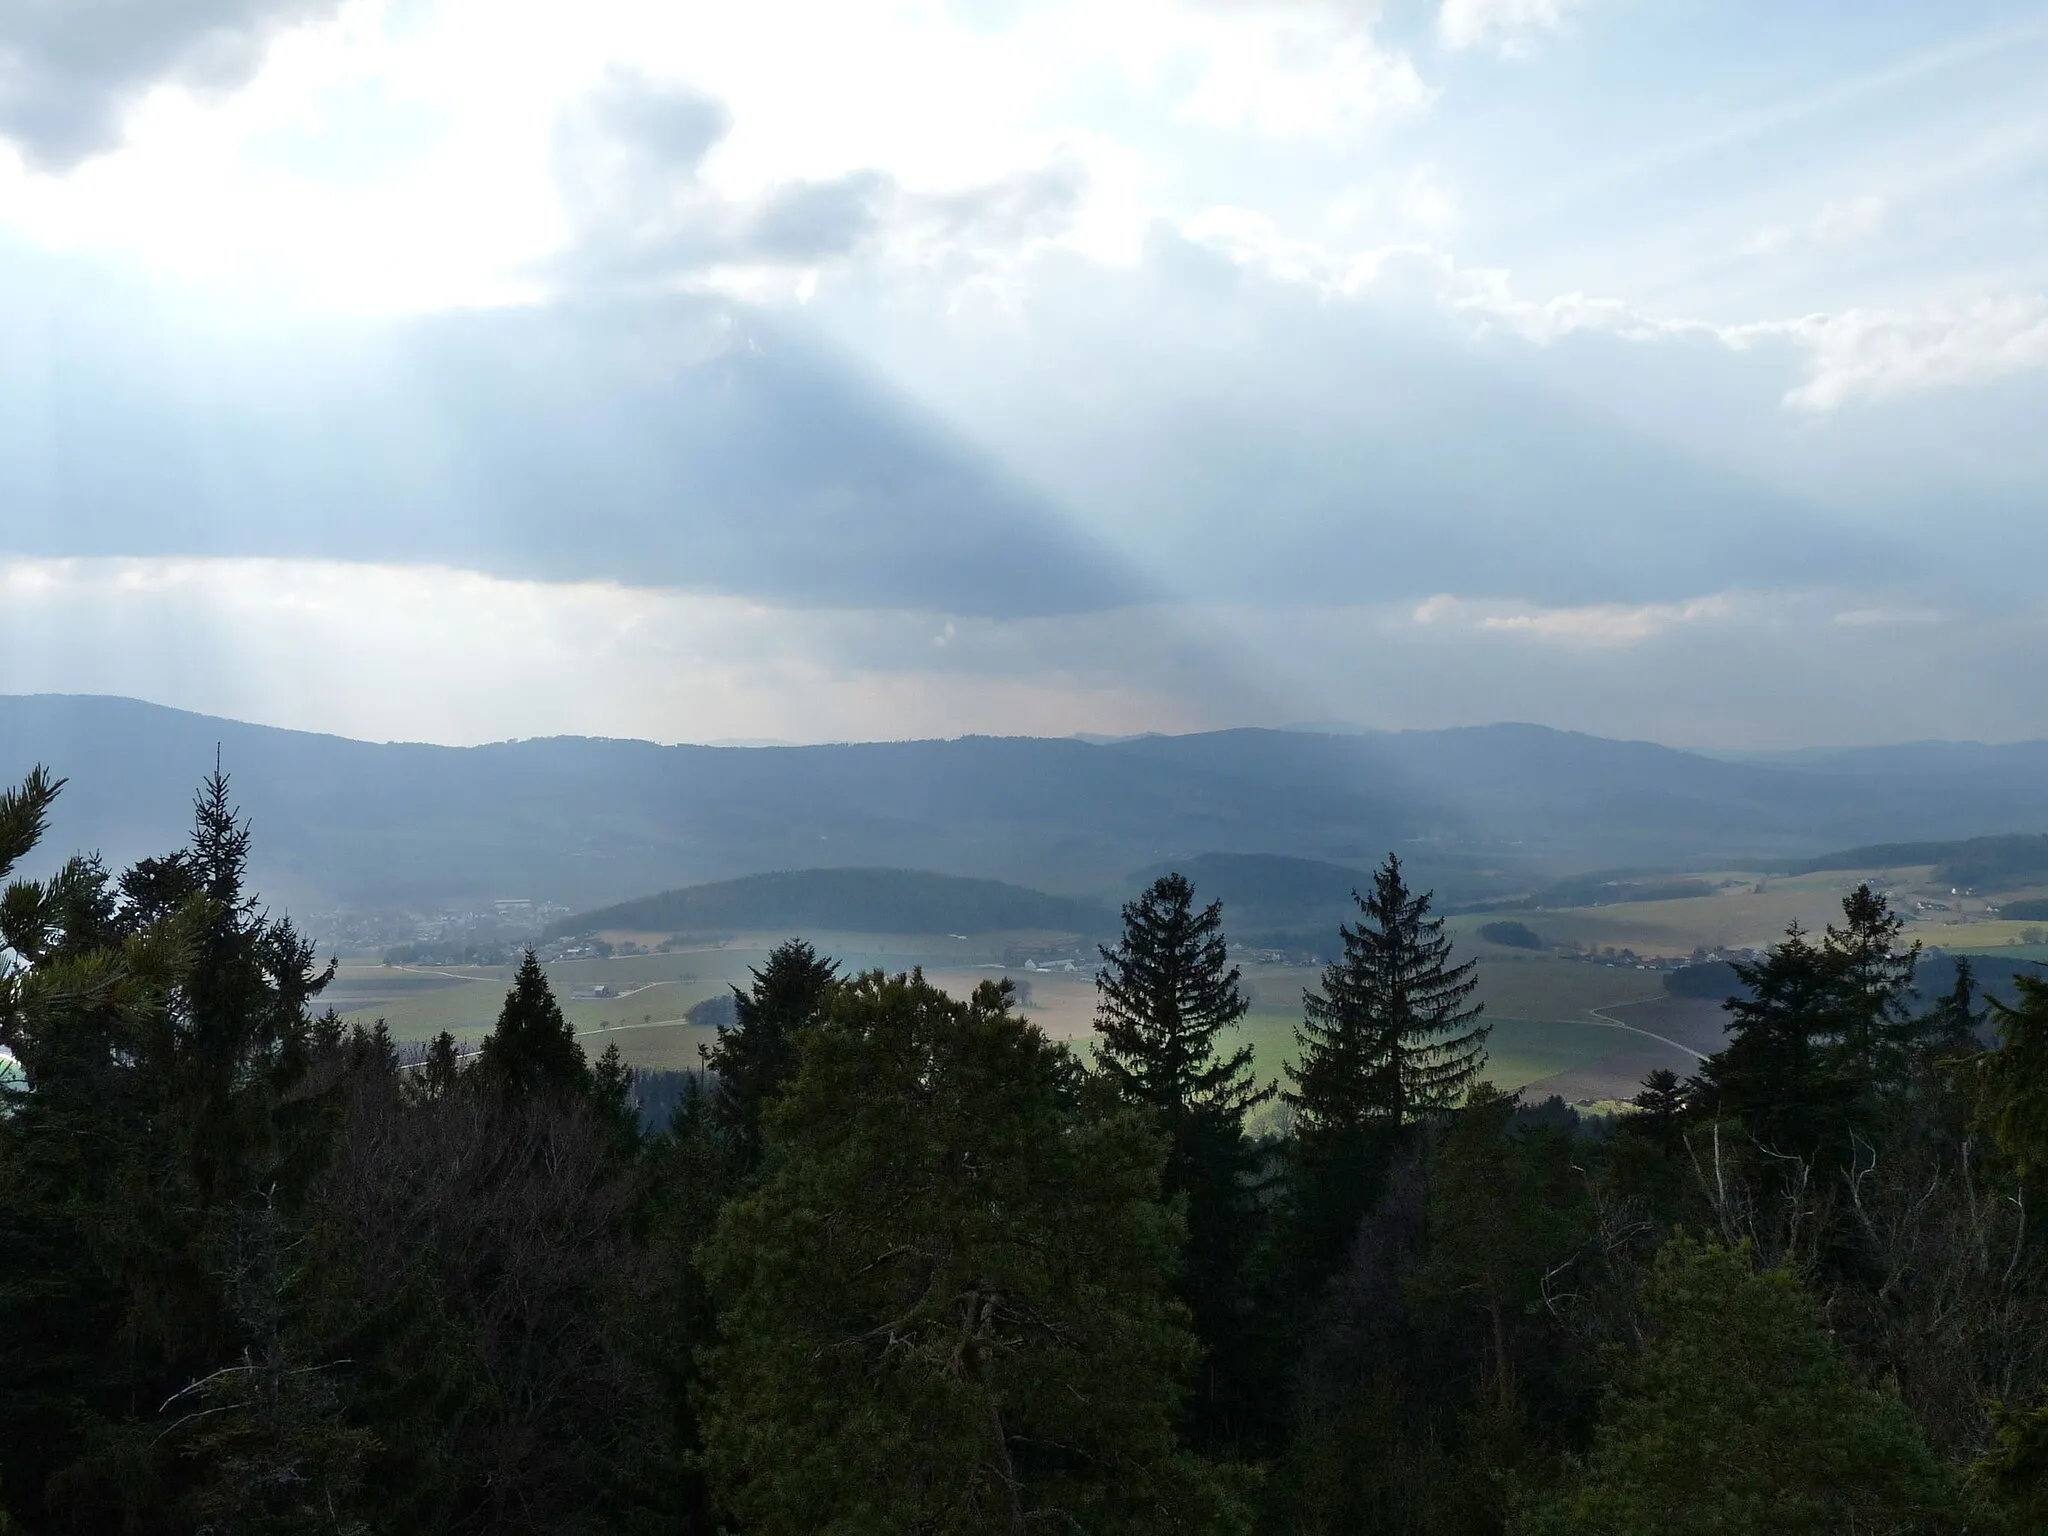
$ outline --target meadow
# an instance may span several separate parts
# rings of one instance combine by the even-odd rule
[[[1559,953],[1630,949],[1643,958],[1689,956],[1698,949],[1759,949],[1777,941],[1793,921],[1815,932],[1839,917],[1842,897],[1864,879],[1892,893],[1910,936],[1926,945],[2048,960],[2042,924],[2002,921],[1987,910],[1998,894],[1964,896],[1933,884],[1929,866],[1778,876],[1738,870],[1701,872],[1714,893],[1674,900],[1453,917],[1448,924],[1460,957],[1478,960],[1479,990],[1490,1025],[1488,1076],[1504,1088],[1563,1092],[1583,1103],[1626,1098],[1649,1065],[1691,1071],[1695,1059],[1643,1033],[1646,1018],[1608,1012],[1665,998],[1661,972],[1593,962]],[[659,953],[554,963],[547,968],[565,1013],[592,1052],[614,1042],[629,1065],[650,1070],[695,1067],[715,1032],[687,1021],[689,1009],[740,984],[783,934],[754,933]],[[1027,970],[1014,963],[1018,953],[1083,952],[1073,936],[1035,932],[912,936],[823,931],[805,936],[849,971],[919,967],[956,996],[991,977],[1009,975],[1021,985],[1025,1014],[1054,1038],[1084,1044],[1092,1032],[1095,989],[1087,972]],[[510,968],[398,967],[359,957],[342,965],[328,1000],[352,1020],[383,1019],[400,1040],[424,1040],[445,1029],[466,1044],[490,1031],[509,981]],[[1260,1074],[1275,1078],[1294,1058],[1304,990],[1319,984],[1319,967],[1245,962],[1245,985],[1253,1004],[1240,1037],[1253,1045]],[[1547,948],[1541,952],[1504,947],[1479,937],[1479,929],[1504,914],[1532,928]],[[651,947],[661,935],[609,934]],[[613,997],[577,996],[603,985]],[[1710,1048],[1712,1021],[1695,1043]]]
[[[736,936],[720,944],[666,953],[552,963],[546,969],[567,1016],[592,1054],[615,1042],[628,1065],[649,1070],[695,1067],[715,1031],[687,1022],[689,1009],[745,981],[781,935]],[[1568,1071],[1583,1076],[1605,1059],[1644,1041],[1592,1016],[1591,1010],[1662,996],[1660,978],[1652,973],[1516,952],[1471,941],[1459,949],[1479,959],[1480,996],[1493,1029],[1488,1074],[1500,1087],[1523,1088]],[[1095,987],[1087,972],[1031,971],[1001,961],[1020,942],[1044,945],[1046,935],[902,936],[820,933],[806,936],[847,970],[924,968],[937,985],[962,996],[982,980],[1009,975],[1021,986],[1025,1014],[1055,1039],[1085,1043],[1092,1031]],[[360,958],[342,964],[327,1000],[354,1022],[382,1019],[399,1040],[420,1041],[446,1030],[462,1043],[478,1042],[492,1026],[510,980],[510,967],[398,967]],[[1260,1073],[1276,1078],[1294,1055],[1303,992],[1320,981],[1316,967],[1248,964],[1244,980],[1253,1005],[1240,1037],[1253,1045]],[[576,996],[600,984],[617,994],[606,999]]]

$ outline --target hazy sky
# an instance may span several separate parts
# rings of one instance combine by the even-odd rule
[[[1116,731],[1333,720],[1396,728],[1512,718],[1681,743],[1741,747],[2048,733],[2048,13],[2040,5],[1911,0],[905,0],[0,0],[0,691],[111,691],[257,720],[370,736],[466,741],[567,731],[689,740]]]

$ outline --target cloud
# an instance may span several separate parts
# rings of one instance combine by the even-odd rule
[[[1847,310],[1843,312],[1726,328],[1721,334],[1731,345],[1740,347],[1773,340],[1789,341],[1808,356],[1808,378],[1784,397],[1790,407],[1822,413],[1856,401],[1874,401],[1913,392],[1983,383],[2048,365],[2048,296],[2023,295],[1983,299],[1967,305],[1917,311]]]
[[[1840,626],[1860,628],[1933,625],[1944,622],[1947,616],[1937,609],[1921,607],[1878,607],[1842,610],[1833,615],[1832,623]]]
[[[1577,334],[1605,334],[1640,343],[1707,337],[1736,352],[1768,345],[1789,345],[1805,356],[1807,378],[1784,395],[1784,406],[1819,413],[1902,394],[1978,384],[2048,366],[2048,296],[2023,293],[1919,310],[1847,310],[1783,319],[1722,323],[1695,316],[1654,314],[1624,299],[1575,291],[1536,301],[1518,293],[1509,269],[1463,265],[1454,255],[1423,241],[1344,250],[1284,233],[1268,215],[1252,209],[1215,206],[1182,222],[1184,237],[1244,267],[1338,300],[1362,301],[1406,290],[1488,327],[1498,327],[1536,346],[1548,346]],[[1825,206],[1808,230],[1814,241],[1850,241],[1877,227],[1885,210],[1881,198]],[[1752,255],[1779,248],[1751,243]]]
[[[2007,740],[2048,733],[2042,704],[1981,658],[2038,652],[2048,633],[2039,613],[1972,613],[1949,624],[1839,626],[1834,614],[1897,605],[1899,593],[1737,591],[1680,603],[1559,609],[1446,596],[1394,604],[1151,604],[1078,616],[1008,618],[915,609],[793,607],[726,595],[610,583],[513,580],[459,568],[318,560],[198,559],[0,560],[0,687],[10,692],[112,692],[257,722],[366,737],[464,743],[567,732],[662,740],[868,740],[963,734],[1178,731],[1316,718],[1421,728],[1527,718],[1600,734],[1719,746],[1797,746],[1941,736]]]
[[[1374,37],[1372,8],[1305,0],[1291,5],[1186,6],[1174,39],[1198,51],[1203,63],[1178,112],[1185,119],[1228,130],[1248,130],[1271,138],[1343,141],[1388,120],[1411,116],[1436,98],[1407,55]]]
[[[302,321],[264,332],[152,312],[148,295],[97,283],[42,292],[36,304],[0,309],[0,487],[5,549],[33,555],[375,557],[486,570],[508,577],[613,578],[801,604],[1071,612],[1135,600],[1144,583],[1039,491],[849,354],[778,318],[716,296],[611,297],[335,326]]]
[[[663,739],[867,740],[972,733],[1062,735],[1080,731],[1187,730],[1206,718],[1168,656],[1172,620],[1157,613],[1052,621],[867,608],[795,608],[729,595],[608,583],[511,580],[459,568],[338,561],[217,558],[46,560],[0,557],[0,686],[10,692],[110,692],[253,721],[369,737],[463,744],[561,732]]]
[[[1817,242],[1825,244],[1844,244],[1869,239],[1882,229],[1887,213],[1887,201],[1881,194],[1867,193],[1850,198],[1828,201],[1813,218],[1808,226],[1811,237]]]
[[[0,135],[12,140],[34,167],[60,171],[121,143],[123,110],[156,84],[173,83],[204,91],[232,90],[255,73],[271,34],[281,28],[336,9],[342,0],[0,0]]]
[[[779,178],[750,196],[723,191],[706,173],[706,163],[732,128],[725,104],[686,87],[616,71],[563,115],[555,136],[555,177],[572,225],[570,250],[552,269],[571,292],[614,285],[713,288],[744,293],[759,291],[763,272],[811,272],[865,253],[924,266],[962,255],[1004,254],[1063,229],[1082,193],[1086,179],[1077,164],[1061,157],[1019,173],[932,193],[910,192],[886,171],[866,167],[824,178]]]
[[[1438,33],[1446,45],[1456,50],[1491,45],[1507,55],[1526,51],[1537,34],[1560,31],[1579,0],[1444,0],[1438,15]]]
[[[1471,600],[1440,593],[1415,606],[1411,617],[1417,626],[1461,626],[1485,632],[1524,636],[1565,645],[1607,648],[1633,646],[1679,627],[1723,622],[1736,612],[1736,603],[1728,594],[1713,594],[1678,603],[1619,604],[1606,603],[1561,607],[1551,607]]]

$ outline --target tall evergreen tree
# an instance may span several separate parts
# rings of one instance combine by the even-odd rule
[[[19,1057],[28,1090],[0,1116],[0,1473],[30,1528],[191,1530],[237,1471],[211,1458],[195,1417],[160,1412],[166,1403],[191,1404],[193,1384],[251,1368],[266,1331],[250,1311],[244,1256],[254,1224],[296,1219],[327,1139],[326,1094],[306,1077],[316,1033],[306,1007],[330,976],[289,922],[269,918],[245,889],[248,836],[217,770],[198,794],[190,846],[135,866],[114,885],[96,860],[74,860],[51,882],[13,884],[0,902],[5,944],[28,964],[0,988],[0,1039]],[[42,775],[0,802],[0,861],[31,843],[56,786]]]
[[[493,1031],[484,1040],[477,1068],[512,1097],[588,1095],[594,1086],[590,1067],[532,949],[527,949]]]
[[[1297,1034],[1300,1064],[1288,1070],[1294,1089],[1284,1096],[1297,1112],[1296,1135],[1344,1137],[1372,1127],[1397,1128],[1455,1105],[1483,1068],[1489,1027],[1480,1023],[1484,1004],[1468,1004],[1476,985],[1475,961],[1453,966],[1443,919],[1429,917],[1431,893],[1410,893],[1396,856],[1389,853],[1368,894],[1356,896],[1364,922],[1340,928],[1344,955],[1324,971],[1322,993],[1305,993],[1305,1019]]]
[[[1977,1058],[1982,1087],[1984,1115],[1995,1142],[2024,1178],[2035,1179],[2048,1169],[2048,980],[2023,974],[2014,978],[2017,994],[2013,1005],[1992,1002],[1998,1048]]]
[[[1975,968],[1968,954],[1955,956],[1955,977],[1949,992],[1940,998],[1916,1024],[1917,1045],[1937,1064],[1955,1062],[1975,1054],[1981,1047],[1979,1033],[1988,1011],[1981,1003]]]
[[[1734,967],[1744,991],[1727,999],[1729,1042],[1700,1069],[1701,1105],[1713,1113],[1731,1116],[1775,1150],[1805,1154],[1846,1146],[1852,1123],[1907,1084],[1913,1063],[1943,1030],[1939,1009],[1916,1019],[1909,1010],[1919,945],[1901,946],[1902,921],[1866,882],[1843,899],[1843,923],[1828,927],[1816,945],[1796,921],[1762,959]]]
[[[1293,1214],[1298,1261],[1320,1270],[1335,1262],[1373,1199],[1376,1171],[1405,1126],[1454,1106],[1483,1068],[1488,1027],[1480,1022],[1484,1005],[1469,1001],[1477,983],[1474,963],[1453,964],[1443,919],[1429,916],[1431,895],[1408,890],[1397,856],[1389,853],[1368,894],[1356,895],[1363,921],[1340,928],[1344,955],[1324,970],[1322,993],[1305,993],[1305,1020],[1296,1033],[1300,1061],[1286,1070],[1293,1086],[1282,1097],[1294,1110]]]
[[[463,1070],[459,1050],[451,1032],[443,1029],[431,1042],[419,1072],[418,1089],[420,1095],[430,1100],[443,1099],[455,1090]]]
[[[1154,1109],[1177,1142],[1191,1133],[1193,1121],[1212,1119],[1240,1128],[1248,1111],[1271,1094],[1253,1079],[1253,1048],[1243,1044],[1227,1057],[1217,1056],[1218,1035],[1241,1021],[1250,1006],[1241,986],[1241,970],[1228,962],[1219,901],[1197,910],[1192,883],[1175,872],[1160,878],[1122,912],[1123,931],[1117,946],[1099,948],[1103,964],[1096,977],[1095,1062],[1126,1102]]]
[[[1622,1125],[1628,1132],[1645,1136],[1667,1152],[1674,1150],[1681,1121],[1687,1107],[1687,1089],[1676,1073],[1668,1068],[1656,1068],[1644,1077],[1641,1090],[1633,1097],[1632,1105],[1636,1113],[1623,1119]]]
[[[1886,896],[1862,882],[1843,899],[1843,923],[1826,927],[1821,948],[1833,976],[1833,1017],[1829,1024],[1831,1052],[1838,1072],[1865,1088],[1882,1088],[1898,1082],[1916,1031],[1910,1012],[1912,985],[1921,945],[1902,946],[1903,919],[1891,910]]]
[[[782,1090],[794,1068],[798,1036],[816,1023],[837,979],[837,963],[818,954],[808,942],[793,938],[774,948],[763,966],[752,970],[753,984],[747,992],[733,987],[736,1024],[719,1027],[715,1044],[702,1050],[703,1061],[717,1079],[710,1106],[713,1127],[727,1141],[737,1166],[746,1171],[759,1164],[763,1108]]]
[[[1807,1153],[1842,1140],[1855,1091],[1833,1072],[1828,1053],[1837,1016],[1836,969],[1825,948],[1812,942],[1796,920],[1759,961],[1737,963],[1734,970],[1743,989],[1723,1003],[1730,1016],[1727,1044],[1701,1065],[1696,1100],[1711,1114],[1739,1119],[1746,1129],[1777,1151]]]
[[[1223,1030],[1237,1026],[1249,1008],[1238,968],[1229,964],[1219,901],[1197,909],[1192,883],[1176,872],[1162,877],[1123,909],[1123,932],[1117,946],[1100,948],[1094,1056],[1097,1068],[1125,1103],[1151,1113],[1169,1137],[1162,1181],[1165,1193],[1186,1198],[1189,1236],[1179,1287],[1207,1352],[1197,1394],[1197,1420],[1205,1441],[1240,1441],[1253,1387],[1247,1379],[1262,1352],[1248,1327],[1247,1269],[1259,1232],[1259,1207],[1253,1186],[1258,1158],[1245,1133],[1246,1115],[1276,1091],[1255,1081],[1250,1044],[1219,1056],[1216,1043]]]

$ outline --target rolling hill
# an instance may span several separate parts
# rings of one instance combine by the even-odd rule
[[[903,870],[827,868],[770,873],[672,890],[571,917],[551,925],[554,934],[590,932],[684,933],[820,930],[883,934],[988,933],[1030,929],[1085,934],[1106,933],[1114,924],[1114,914],[1105,903],[1058,896],[999,882]]]
[[[188,824],[191,792],[219,754],[255,827],[255,876],[268,897],[295,910],[428,909],[520,896],[585,911],[656,892],[772,871],[822,868],[922,870],[1102,899],[1127,895],[1129,873],[1203,855],[1276,856],[1299,865],[1211,865],[1219,894],[1245,880],[1243,907],[1339,904],[1356,875],[1393,849],[1445,905],[1525,894],[1589,869],[1694,869],[1746,860],[1779,863],[1858,844],[1962,839],[2048,827],[2048,781],[2039,744],[1796,763],[1743,762],[1523,725],[1343,736],[1256,729],[1112,741],[989,738],[777,748],[723,748],[581,738],[529,740],[465,748],[367,742],[220,720],[120,698],[0,695],[0,779],[43,761],[70,780],[44,849],[50,862],[76,848],[99,849],[114,864],[177,846]]]
[[[1929,841],[1867,845],[1797,862],[1788,867],[1791,874],[1836,870],[1875,869],[1930,865],[1934,879],[1960,886],[1996,889],[2048,882],[2048,834],[2010,834],[1951,841]]]

